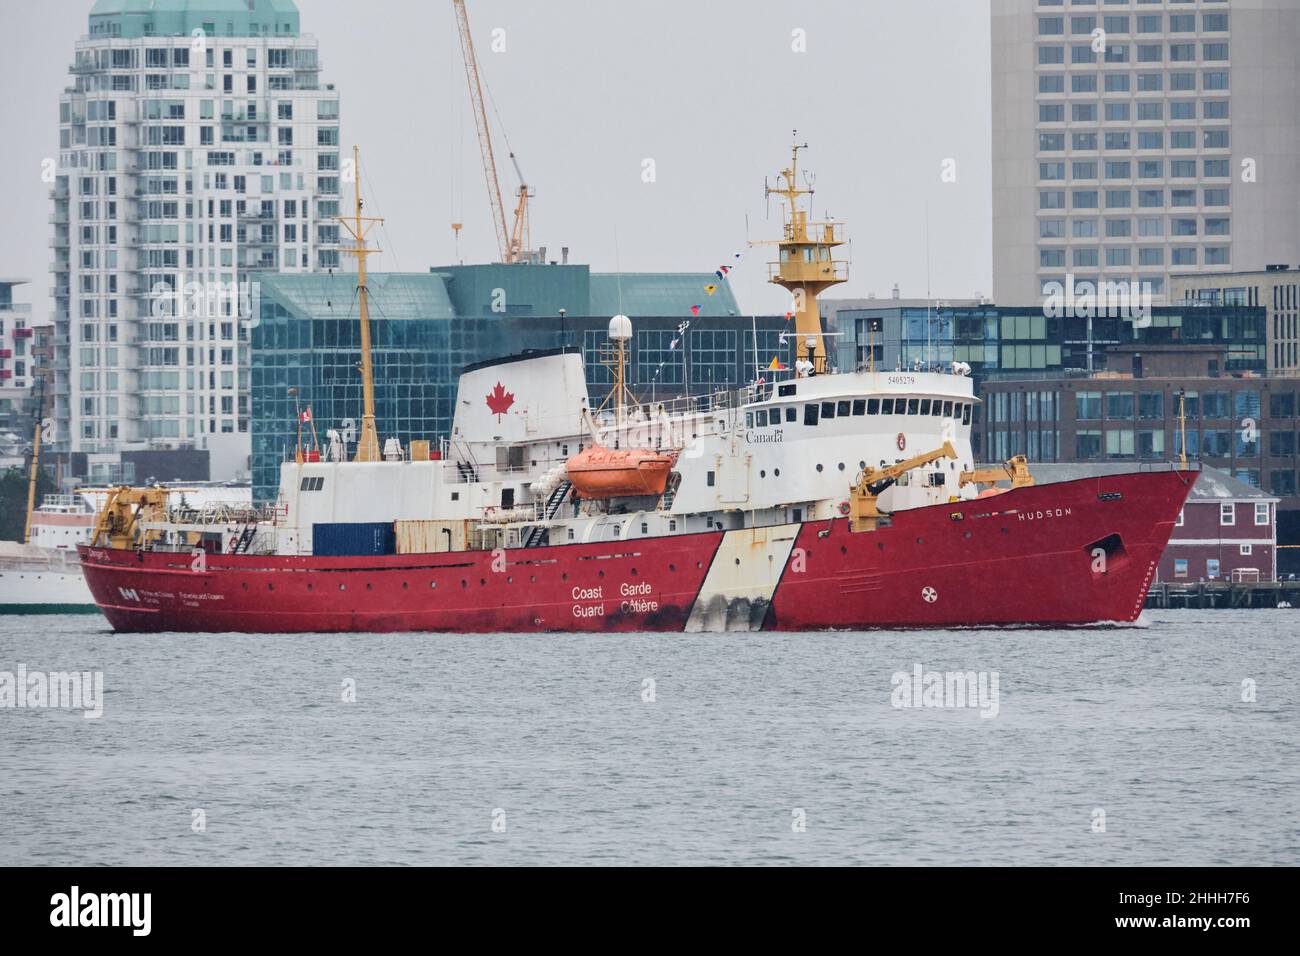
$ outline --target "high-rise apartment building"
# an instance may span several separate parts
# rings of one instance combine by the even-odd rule
[[[249,447],[248,316],[256,316],[257,276],[266,270],[297,272],[338,266],[340,177],[338,93],[321,82],[317,40],[299,31],[299,14],[292,0],[98,0],[90,13],[88,34],[77,42],[70,85],[59,101],[59,151],[52,191],[57,444],[61,449],[94,453],[136,449],[207,448],[214,479],[247,475]]]
[[[1008,306],[1039,301],[1044,285],[1073,274],[1075,281],[1146,282],[1156,303],[1169,300],[1172,273],[1262,270],[1273,262],[1300,262],[1300,56],[1300,2],[1279,0],[992,0],[993,212],[994,300]]]

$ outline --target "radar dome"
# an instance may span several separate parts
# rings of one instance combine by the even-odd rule
[[[627,341],[631,339],[632,335],[632,324],[630,319],[626,315],[620,314],[611,318],[608,328],[608,336],[611,341]]]

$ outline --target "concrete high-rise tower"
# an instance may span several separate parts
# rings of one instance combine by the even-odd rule
[[[1157,305],[1168,297],[1171,274],[1257,270],[1273,263],[1300,263],[1300,57],[1300,4],[1289,0],[992,0],[993,230],[994,300],[1018,306],[1038,301],[1045,283],[1066,279],[1147,283]]]
[[[248,315],[255,316],[259,272],[337,268],[341,180],[338,93],[322,81],[316,38],[300,33],[298,11],[292,0],[97,0],[89,16],[89,33],[77,42],[71,84],[59,101],[59,151],[53,198],[57,448],[105,455],[132,449],[207,448],[214,479],[247,475],[249,449]]]

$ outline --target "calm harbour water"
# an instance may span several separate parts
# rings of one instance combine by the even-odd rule
[[[1300,859],[1298,611],[1147,611],[1140,626],[1114,629],[780,634],[485,636],[419,634],[384,636],[115,635],[98,616],[0,617],[0,671],[104,671],[105,715],[93,721],[72,710],[0,709],[0,865],[18,864],[1296,864]],[[892,707],[891,674],[928,669],[998,672],[999,711],[987,719],[978,710]],[[193,810],[205,811],[206,832],[192,832]],[[1246,679],[1255,681],[1255,702],[1241,701]],[[355,681],[356,702],[341,700],[347,679]],[[1105,832],[1093,832],[1097,809],[1105,812]],[[794,832],[798,807],[807,829]]]

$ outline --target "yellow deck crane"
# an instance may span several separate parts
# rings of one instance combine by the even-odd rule
[[[850,531],[857,532],[875,530],[882,515],[877,506],[877,497],[906,473],[944,458],[955,459],[959,457],[951,442],[945,442],[942,447],[902,461],[895,464],[878,468],[869,465],[860,473],[855,484],[850,487]]]
[[[962,472],[959,477],[959,487],[972,483],[991,484],[1001,481],[1010,481],[1012,488],[1028,487],[1034,485],[1035,481],[1029,470],[1026,455],[1017,455],[1007,460],[1003,465]]]
[[[469,92],[487,185],[492,217],[502,262],[512,263],[526,260],[531,257],[528,204],[533,192],[525,182],[514,152],[510,151],[509,156],[520,179],[512,229],[508,224],[495,159],[482,85],[464,0],[453,0],[464,61]],[[453,229],[458,236],[461,224],[453,223]]]
[[[158,487],[134,488],[123,486],[111,491],[98,517],[91,542],[92,546],[116,549],[148,548],[158,537],[158,532],[140,528],[141,523],[161,521],[165,514],[169,489]]]

